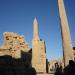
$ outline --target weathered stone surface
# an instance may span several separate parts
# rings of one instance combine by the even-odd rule
[[[43,73],[46,73],[46,51],[45,42],[42,40],[40,40],[38,32],[38,24],[36,18],[34,20],[34,24],[33,22],[34,26],[34,31],[32,43],[32,65],[36,70],[36,72],[41,73],[39,72]]]
[[[70,32],[68,23],[67,18],[66,12],[65,9],[63,0],[58,0],[59,11],[60,17],[61,30],[62,36],[62,42],[63,46],[64,60],[64,64],[66,67],[69,63],[69,60],[73,60],[74,56],[73,58],[73,50],[71,40]]]
[[[4,39],[4,40],[3,44],[0,49],[0,56],[5,55],[10,55],[15,58],[21,58],[21,51],[26,52],[28,52],[30,49],[27,43],[24,39],[24,36],[18,34],[13,32],[5,32],[3,33]]]

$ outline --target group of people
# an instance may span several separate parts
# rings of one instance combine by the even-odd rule
[[[59,66],[57,62],[55,65],[55,75],[75,75],[75,62],[72,60],[69,61],[69,65],[67,65],[63,70],[61,65]]]

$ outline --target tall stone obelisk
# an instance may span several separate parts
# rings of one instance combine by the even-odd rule
[[[33,34],[33,38],[39,40],[39,36],[38,29],[38,23],[36,18],[35,17],[33,24],[34,25],[33,29],[34,27],[33,31],[34,29]]]
[[[69,62],[69,60],[73,60],[73,52],[71,40],[70,32],[68,22],[66,13],[63,0],[58,0],[59,11],[60,17],[61,30],[62,38],[63,52],[64,62],[64,66],[67,66]]]
[[[39,71],[36,69],[38,69],[37,64],[39,64],[39,57],[40,59],[39,55],[40,56],[39,52],[40,54],[39,49],[40,51],[39,46],[39,40],[40,42],[38,31],[38,26],[37,19],[35,17],[33,24],[33,33],[32,46],[32,67],[33,67],[37,70],[35,71]]]
[[[36,19],[35,17],[33,24],[33,33],[32,46],[32,67],[34,67],[37,73],[46,73],[46,51],[45,42],[41,39],[40,41],[38,30],[38,24]]]

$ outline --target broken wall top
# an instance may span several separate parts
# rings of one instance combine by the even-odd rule
[[[23,35],[20,35],[16,33],[12,32],[4,32],[3,34],[4,40],[3,44],[1,48],[2,49],[11,49],[12,50],[17,49],[15,50],[19,49],[24,51],[28,51],[30,49],[27,42],[26,41]]]

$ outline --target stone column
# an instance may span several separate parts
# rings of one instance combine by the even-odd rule
[[[35,18],[33,23],[34,27],[33,32],[33,38],[35,39],[39,39],[38,27],[38,23],[36,18]]]
[[[32,67],[34,67],[37,73],[46,73],[46,51],[45,53],[46,50],[45,43],[42,39],[40,40],[38,32],[38,24],[36,19],[35,17],[33,24],[34,29],[33,33],[32,46]]]
[[[69,60],[73,60],[73,52],[71,40],[70,32],[68,22],[66,13],[63,0],[58,0],[59,11],[60,17],[61,27],[62,41],[63,49],[63,53],[64,57],[63,55],[64,59],[64,66],[67,66],[69,62]]]
[[[40,41],[38,33],[38,24],[36,19],[35,17],[33,24],[33,33],[32,46],[32,67],[33,67],[37,70],[35,71],[39,71],[36,69],[38,69],[37,64],[39,64],[39,57],[40,59],[39,55],[40,56],[39,52],[40,54],[39,49],[40,51],[39,41]]]

